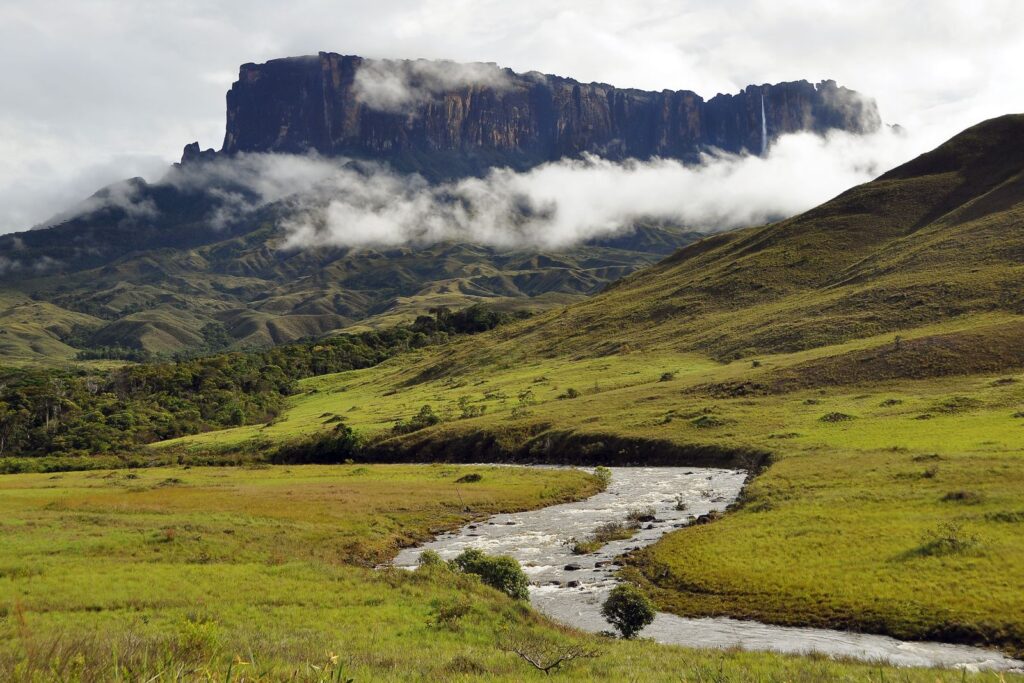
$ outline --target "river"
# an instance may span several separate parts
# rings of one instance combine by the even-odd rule
[[[396,566],[413,568],[424,549],[436,550],[444,559],[451,559],[467,548],[476,547],[490,554],[510,555],[520,562],[531,580],[530,600],[538,610],[567,625],[593,632],[611,630],[599,611],[603,601],[616,582],[616,558],[629,550],[653,544],[664,534],[691,523],[697,516],[724,509],[738,497],[746,477],[745,471],[707,468],[656,467],[620,468],[611,468],[612,477],[606,490],[583,501],[557,505],[524,513],[502,514],[442,536],[422,546],[403,550],[394,561]],[[656,618],[640,635],[663,643],[702,648],[737,648],[799,654],[815,653],[909,666],[959,667],[971,670],[1012,670],[1024,668],[1024,663],[986,649],[945,643],[900,641],[889,637],[824,629],[783,627],[726,618],[686,618],[659,612]],[[578,557],[565,542],[572,537],[585,539],[602,523],[624,520],[629,509],[654,508],[655,517],[628,540],[611,542],[595,553]]]

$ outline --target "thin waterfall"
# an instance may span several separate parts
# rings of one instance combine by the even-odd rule
[[[761,145],[761,156],[765,156],[767,149],[768,142],[765,109],[763,92],[761,95],[761,134],[762,138]]]

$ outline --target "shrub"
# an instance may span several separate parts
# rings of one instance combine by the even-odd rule
[[[627,513],[627,521],[634,525],[644,522],[650,522],[655,520],[657,510],[653,507],[647,507],[643,508],[632,508]]]
[[[573,388],[568,388],[564,393],[560,394],[557,398],[561,400],[568,399],[574,399],[580,396],[580,392]]]
[[[976,547],[979,542],[977,537],[964,531],[957,523],[948,522],[940,525],[935,529],[924,535],[921,546],[917,549],[916,554],[927,556],[941,556],[964,553]]]
[[[414,432],[440,423],[441,419],[433,410],[429,404],[424,404],[417,414],[407,422],[401,421],[396,422],[392,428],[393,434],[404,434]]]
[[[830,423],[835,423],[849,421],[855,419],[852,415],[839,412],[832,412],[824,415],[820,418],[820,421]]]
[[[441,600],[435,601],[433,605],[434,611],[434,615],[431,624],[436,627],[445,628],[452,631],[458,631],[461,619],[470,613],[472,608],[471,603],[463,597],[450,600]]]
[[[641,630],[653,621],[656,613],[653,604],[637,587],[631,584],[621,584],[613,589],[602,607],[602,614],[621,634],[623,638],[632,638]]]
[[[457,479],[456,478],[456,483],[472,483],[481,481],[483,477],[481,474],[473,472],[465,475]]]
[[[433,550],[423,550],[418,559],[418,565],[422,567],[431,567],[444,565],[445,563],[440,554]]]
[[[982,494],[972,491],[960,490],[946,493],[942,498],[942,502],[954,502],[971,505],[982,503],[983,498]]]
[[[471,548],[463,552],[452,561],[452,566],[462,572],[479,576],[482,582],[506,594],[515,599],[524,600],[528,599],[528,579],[519,564],[514,558],[506,556],[489,556],[478,549]]]
[[[318,463],[322,464],[348,462],[354,455],[358,455],[363,445],[363,439],[347,425],[340,423],[330,432],[311,436],[284,444],[269,455],[270,462],[277,464],[309,464]]]
[[[594,475],[600,479],[602,483],[606,486],[611,481],[612,475],[612,471],[607,467],[598,465],[594,470]]]
[[[675,377],[675,372],[663,372],[658,380],[661,382],[672,381]]]

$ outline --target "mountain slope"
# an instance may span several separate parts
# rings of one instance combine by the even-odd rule
[[[791,220],[703,239],[582,303],[489,332],[465,342],[397,357],[375,368],[307,379],[274,424],[212,432],[153,446],[161,457],[190,457],[329,433],[336,415],[370,440],[364,460],[521,461],[743,467],[755,470],[740,504],[723,516],[671,534],[647,550],[627,556],[624,574],[647,589],[662,608],[692,617],[729,616],[789,625],[840,628],[916,639],[976,643],[1024,653],[1024,504],[1024,290],[1022,278],[1024,235],[1024,115],[986,121],[898,169]],[[442,423],[410,432],[402,429],[426,404]]]
[[[960,314],[986,312],[1024,313],[1024,115],[1011,115],[982,123],[929,153],[798,217],[770,225],[713,236],[687,247],[652,268],[620,281],[600,296],[523,326],[511,343],[532,344],[545,352],[606,353],[620,346],[684,349],[703,352],[721,359],[804,349],[941,321]]]

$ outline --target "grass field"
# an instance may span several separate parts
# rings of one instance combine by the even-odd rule
[[[999,645],[1018,652],[1024,647],[1024,537],[1024,507],[1019,498],[1024,476],[1024,376],[1010,372],[773,391],[727,398],[713,388],[788,376],[798,368],[892,345],[891,336],[881,336],[800,352],[721,364],[697,356],[664,351],[581,358],[510,357],[506,364],[481,373],[446,349],[402,357],[376,368],[307,380],[287,413],[273,425],[209,433],[160,446],[184,453],[233,448],[262,440],[273,442],[331,427],[341,419],[365,435],[385,437],[396,420],[410,418],[425,403],[447,418],[441,425],[403,438],[449,442],[472,430],[493,433],[515,442],[554,431],[654,439],[678,444],[760,449],[772,452],[775,462],[748,488],[742,508],[713,524],[677,532],[633,560],[662,606],[686,615],[735,615],[788,624],[812,624],[887,633],[906,638],[938,638]],[[903,332],[905,342],[1016,320],[1011,316],[979,316]],[[955,552],[927,555],[922,549],[951,524],[967,543]],[[464,405],[487,407],[483,416],[459,420]],[[572,387],[580,396],[559,399]]]
[[[600,655],[568,666],[559,676],[565,680],[706,681],[925,681],[996,680],[991,676],[885,667],[765,654],[701,652],[641,642],[614,641],[564,630],[473,579],[441,570],[373,570],[368,566],[392,555],[397,545],[489,512],[542,505],[595,491],[597,480],[578,471],[444,466],[346,465],[258,468],[170,468],[8,476],[0,479],[0,511],[4,548],[0,566],[0,679],[14,681],[239,681],[334,681],[340,667],[357,681],[476,680],[516,681],[545,678],[499,646],[509,628],[532,643],[580,644]],[[483,474],[480,482],[458,486],[454,481],[469,471]]]

